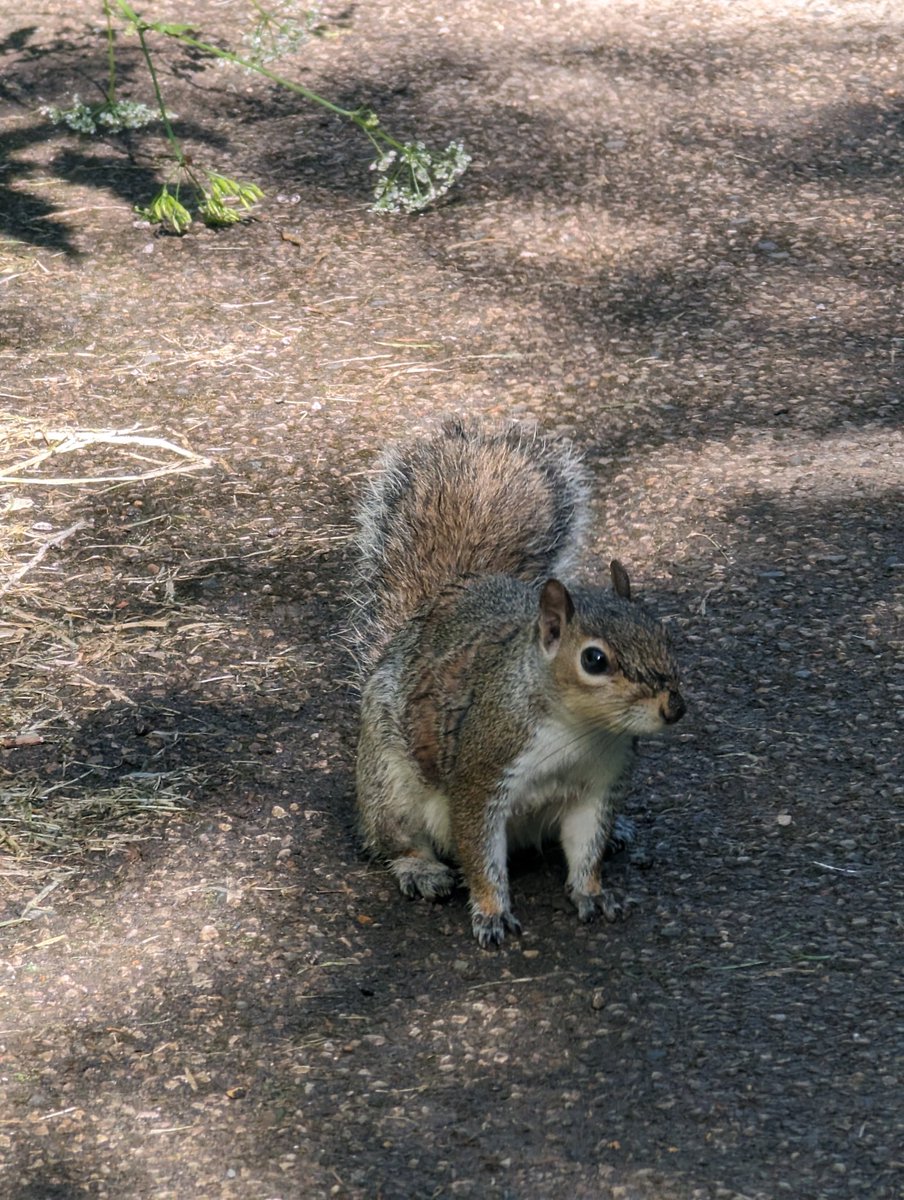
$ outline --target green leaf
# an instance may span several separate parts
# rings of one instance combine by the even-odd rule
[[[137,213],[153,224],[159,224],[170,228],[178,234],[184,233],[192,223],[192,216],[186,207],[164,187],[146,208],[136,208]]]
[[[264,196],[263,192],[255,183],[242,183],[214,172],[209,172],[210,189],[209,196],[218,203],[228,199],[237,200],[244,208],[249,209]]]
[[[199,211],[206,224],[215,227],[222,227],[231,225],[241,220],[241,214],[234,209],[228,207],[220,201],[210,197],[199,205]]]
[[[115,0],[116,5],[127,19],[136,25],[141,21],[138,15],[125,0]]]
[[[177,37],[193,33],[195,29],[194,25],[163,22],[157,22],[147,26],[148,29],[168,36]]]

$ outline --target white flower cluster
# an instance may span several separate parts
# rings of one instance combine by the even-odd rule
[[[422,141],[405,143],[400,149],[390,149],[371,164],[371,169],[379,173],[380,177],[375,188],[375,199],[370,211],[386,213],[413,212],[422,210],[449,190],[465,171],[471,161],[461,142],[452,142],[442,151],[430,151]]]
[[[317,31],[322,22],[322,15],[316,4],[297,13],[298,4],[288,3],[277,11],[260,10],[260,19],[243,39],[249,50],[249,60],[255,64],[265,64],[292,53],[298,49]]]
[[[102,132],[119,132],[125,129],[140,128],[159,118],[158,112],[141,103],[125,100],[92,105],[84,104],[76,94],[72,106],[65,110],[54,106],[42,106],[38,112],[50,119],[53,124],[64,124],[75,132],[92,135]]]

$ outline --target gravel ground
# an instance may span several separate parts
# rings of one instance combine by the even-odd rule
[[[95,94],[105,75],[100,5],[37,1],[26,15],[0,14],[0,108],[7,148],[0,170],[0,469],[42,452],[53,429],[137,430],[205,457],[207,469],[117,484],[3,485],[0,600],[0,1194],[19,1200],[120,1200],[495,1197],[517,1200],[892,1200],[904,1192],[901,995],[901,410],[904,111],[900,6],[878,0],[386,3],[326,8],[328,30],[280,68],[342,104],[375,106],[391,130],[440,146],[461,137],[475,161],[449,201],[423,216],[389,219],[368,213],[368,148],[339,121],[252,77],[170,50],[160,77],[193,158],[266,188],[258,220],[227,231],[158,237],[132,212],[160,180],[159,134],[81,141],[47,124],[37,106]],[[578,927],[562,892],[562,866],[552,854],[516,863],[513,896],[526,933],[491,955],[472,944],[463,894],[440,906],[407,902],[358,854],[351,813],[356,704],[341,636],[353,574],[346,544],[355,493],[380,444],[455,413],[534,421],[576,439],[595,477],[596,519],[582,571],[593,579],[614,552],[675,631],[690,710],[672,738],[647,745],[628,808],[640,837],[609,869],[637,902],[624,923]],[[36,474],[84,478],[151,465],[99,444],[35,466]],[[191,6],[203,30],[234,37],[247,10],[215,2]],[[122,43],[124,94],[150,100],[134,42]]]

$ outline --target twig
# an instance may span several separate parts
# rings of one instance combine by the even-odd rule
[[[172,474],[185,473],[207,468],[210,464],[205,462],[200,462],[194,464],[176,465],[136,474],[124,475],[70,477],[0,477],[0,484],[63,486],[74,486],[92,484],[113,484],[145,481]]]
[[[0,598],[4,595],[23,578],[25,574],[41,562],[51,547],[60,545],[74,533],[88,525],[88,521],[81,519],[70,527],[56,534],[45,542],[29,561],[10,575],[5,583],[0,589]]]
[[[56,879],[46,886],[35,896],[28,901],[23,910],[21,916],[26,917],[31,910],[38,907],[43,900],[53,891],[58,887],[62,880]]]
[[[707,590],[701,599],[699,606],[699,612],[702,618],[706,616],[706,607],[709,596],[721,586],[717,584]]]
[[[836,866],[816,860],[812,860],[814,865],[827,870],[853,876],[857,876],[861,873],[854,869]]]
[[[0,471],[0,484],[41,484],[54,486],[118,482],[134,482],[170,474],[210,468],[211,461],[166,439],[130,433],[87,430],[68,433],[55,431],[49,432],[48,439],[61,439],[25,461]],[[190,461],[185,464],[161,467],[139,474],[96,477],[48,478],[25,476],[18,473],[35,468],[52,456],[81,450],[96,444],[127,447],[139,446],[163,449]]]
[[[43,217],[44,220],[66,217],[90,211],[111,211],[130,212],[130,208],[124,205],[90,205],[76,208],[61,210],[54,210]]]
[[[487,982],[473,985],[465,989],[469,992],[486,989],[486,988],[501,987],[524,983],[531,983],[553,977],[553,973],[545,973],[547,974],[509,979],[497,979]]]
[[[709,535],[705,533],[696,531],[689,534],[688,537],[701,537],[707,540],[722,554],[726,561],[730,563],[731,559],[729,555],[717,541]]]

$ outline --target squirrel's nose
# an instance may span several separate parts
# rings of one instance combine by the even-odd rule
[[[660,705],[660,713],[665,724],[672,724],[678,721],[683,716],[686,711],[686,705],[680,693],[676,690],[669,690],[666,701]]]

